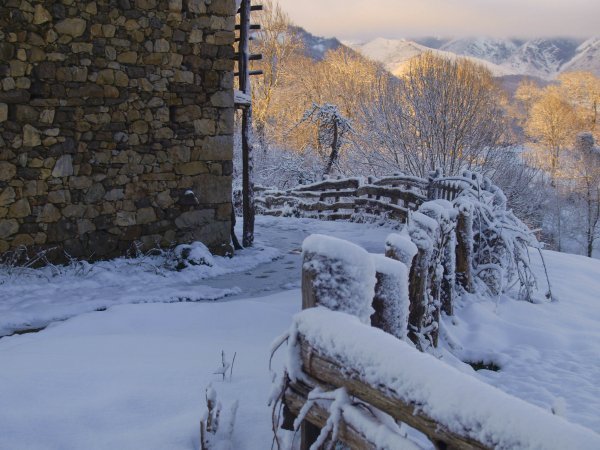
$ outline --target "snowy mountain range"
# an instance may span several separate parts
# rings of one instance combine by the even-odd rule
[[[327,51],[346,46],[360,53],[367,58],[380,62],[391,72],[397,75],[402,73],[411,59],[427,51],[449,58],[465,57],[486,67],[497,77],[519,76],[527,76],[550,80],[565,71],[590,71],[600,76],[600,36],[587,39],[565,38],[539,38],[527,40],[521,39],[479,37],[469,38],[448,39],[432,37],[409,39],[396,39],[376,38],[367,42],[359,43],[316,36],[299,27],[295,27],[295,31],[299,34],[304,44],[306,55],[320,61]]]
[[[438,49],[429,47],[408,39],[391,39],[377,38],[364,44],[353,45],[352,48],[356,50],[366,57],[373,60],[381,62],[392,73],[396,75],[402,74],[408,66],[409,62],[414,58],[425,52],[430,51],[440,56],[451,59],[463,57],[483,65],[487,67],[495,76],[502,76],[511,75],[515,73],[507,67],[503,66],[482,58],[473,56],[466,53],[459,53],[451,51],[446,51],[442,46]]]
[[[524,75],[550,79],[565,71],[584,70],[600,75],[600,37],[594,37],[586,40],[569,38],[542,38],[527,40],[491,38],[471,38],[449,39],[425,38],[412,40],[408,39],[391,39],[377,38],[365,43],[348,45],[366,57],[381,62],[394,74],[402,73],[409,61],[423,52],[430,51],[451,58],[463,56],[487,66],[495,76]]]

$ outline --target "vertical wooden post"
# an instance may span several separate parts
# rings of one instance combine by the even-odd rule
[[[317,300],[314,287],[314,280],[316,274],[312,271],[306,269],[306,262],[309,261],[316,256],[312,253],[305,253],[303,261],[301,286],[302,296],[302,310],[317,306]]]
[[[376,280],[375,293],[372,304],[374,312],[371,316],[371,326],[378,328],[400,339],[405,339],[407,334],[408,305],[405,302],[408,295],[408,274],[406,264],[383,255],[371,255],[376,268]]]
[[[429,262],[428,251],[420,249],[415,257],[409,271],[409,296],[410,302],[409,317],[408,321],[409,325],[408,338],[415,344],[419,350],[423,351],[419,337],[419,334],[423,328],[423,326],[427,312],[428,300],[427,286],[429,281],[429,268],[427,263]]]
[[[300,450],[309,450],[313,443],[316,442],[321,430],[316,426],[306,420],[304,420],[301,425],[301,439]]]
[[[471,263],[473,255],[472,242],[472,222],[470,212],[459,211],[456,229],[456,238],[457,242],[456,249],[456,281],[468,292],[472,292],[472,272]]]
[[[317,306],[317,300],[314,287],[315,272],[305,269],[305,263],[315,257],[315,254],[311,253],[305,253],[304,255],[302,271],[302,310]],[[306,420],[303,420],[301,424],[300,434],[301,438],[300,450],[309,450],[310,446],[316,441],[320,433],[320,429]]]
[[[243,230],[242,243],[245,248],[253,245],[254,237],[255,207],[254,203],[253,180],[252,111],[252,103],[242,110],[242,170],[243,174],[242,178],[243,196]],[[240,35],[238,51],[239,57],[238,61],[239,81],[240,90],[246,94],[251,95],[249,64],[249,42],[251,6],[251,0],[242,0],[240,11]]]
[[[337,204],[340,200],[340,196],[335,196],[334,199],[334,203],[336,203]],[[339,209],[335,208],[334,207],[333,214],[337,214],[339,211]],[[342,179],[341,175],[337,175],[337,180],[341,180]],[[339,187],[338,187],[335,189],[337,193],[338,192],[340,191]]]

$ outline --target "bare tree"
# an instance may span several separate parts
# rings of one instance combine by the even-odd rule
[[[587,256],[592,257],[595,242],[598,237],[598,226],[600,222],[600,149],[596,148],[594,139],[592,134],[588,132],[584,132],[577,136],[574,148],[564,165],[563,176],[569,180],[571,190],[580,198],[584,215],[584,231],[586,252]]]
[[[597,76],[590,72],[569,72],[559,75],[560,86],[569,102],[575,107],[580,117],[583,129],[599,137],[600,133],[600,119],[599,115],[600,111],[600,77]]]
[[[253,52],[262,54],[262,60],[257,64],[257,68],[263,71],[263,75],[255,77],[252,85],[253,93],[253,109],[255,126],[258,139],[266,147],[267,124],[270,116],[274,114],[274,104],[277,91],[284,79],[286,71],[290,66],[290,60],[298,56],[303,49],[303,43],[297,29],[276,0],[262,0],[263,12],[257,15],[258,21],[261,26],[260,31],[256,32],[252,42]]]
[[[362,108],[364,129],[367,137],[366,142],[371,142],[373,151],[382,153],[384,162],[394,162],[397,168],[417,176],[426,177],[429,172],[438,168],[448,175],[458,174],[461,170],[484,166],[493,159],[496,149],[502,145],[506,127],[501,106],[501,94],[488,70],[465,59],[452,60],[425,53],[412,61],[402,78],[398,82],[383,79],[374,86],[375,92]]]
[[[541,167],[549,171],[554,180],[558,175],[559,163],[561,152],[571,145],[579,126],[575,109],[570,103],[559,86],[551,85],[544,89],[540,96],[532,104],[525,126],[526,132],[538,149],[537,163]]]

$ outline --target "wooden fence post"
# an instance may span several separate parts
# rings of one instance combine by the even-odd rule
[[[308,269],[306,263],[315,257],[315,254],[306,252],[303,258],[301,289],[302,293],[302,310],[318,306],[316,292],[314,285],[316,274],[314,271]],[[316,441],[320,433],[320,429],[308,421],[307,420],[303,420],[300,427],[300,450],[309,450],[311,445]]]
[[[328,236],[313,236],[307,238],[303,244],[302,287],[302,309],[312,308],[319,305],[358,316],[366,324],[369,319],[373,299],[371,290],[375,284],[375,267],[368,252],[352,243]],[[320,434],[320,429],[304,419],[301,425],[301,450],[308,450]],[[362,290],[364,278],[373,283],[368,289]]]
[[[470,211],[465,211],[459,207],[459,212],[457,221],[456,232],[456,281],[468,292],[473,292],[472,287],[472,269],[471,265],[473,249],[472,246],[472,221]]]
[[[423,352],[422,343],[419,337],[421,331],[426,317],[428,306],[428,294],[427,290],[429,279],[429,252],[423,249],[419,249],[414,259],[409,272],[409,294],[410,304],[408,324],[408,338]]]
[[[314,287],[314,283],[316,274],[313,270],[309,270],[306,266],[306,263],[315,257],[315,253],[309,253],[305,253],[303,258],[302,275],[301,285],[302,297],[302,310],[317,306],[316,292]]]
[[[400,339],[405,339],[407,334],[408,309],[408,271],[407,266],[403,263],[394,259],[381,255],[372,255],[373,260],[375,265],[377,282],[375,288],[375,293],[372,305],[375,312],[371,317],[371,326],[378,328]]]

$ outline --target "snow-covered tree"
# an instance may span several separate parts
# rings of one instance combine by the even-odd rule
[[[404,75],[399,81],[389,80],[373,85],[374,93],[362,107],[365,135],[365,144],[370,146],[371,152],[380,153],[383,164],[393,164],[395,168],[416,176],[426,177],[429,172],[438,169],[448,175],[454,175],[465,169],[476,168],[492,158],[495,150],[501,146],[506,126],[500,104],[502,98],[490,72],[483,67],[464,59],[451,60],[428,53],[413,59]]]
[[[314,103],[304,114],[300,122],[308,122],[316,125],[318,148],[322,153],[326,161],[324,175],[330,174],[340,155],[341,149],[347,142],[348,135],[352,132],[352,127],[349,119],[341,114],[337,106],[328,103],[321,105]]]

